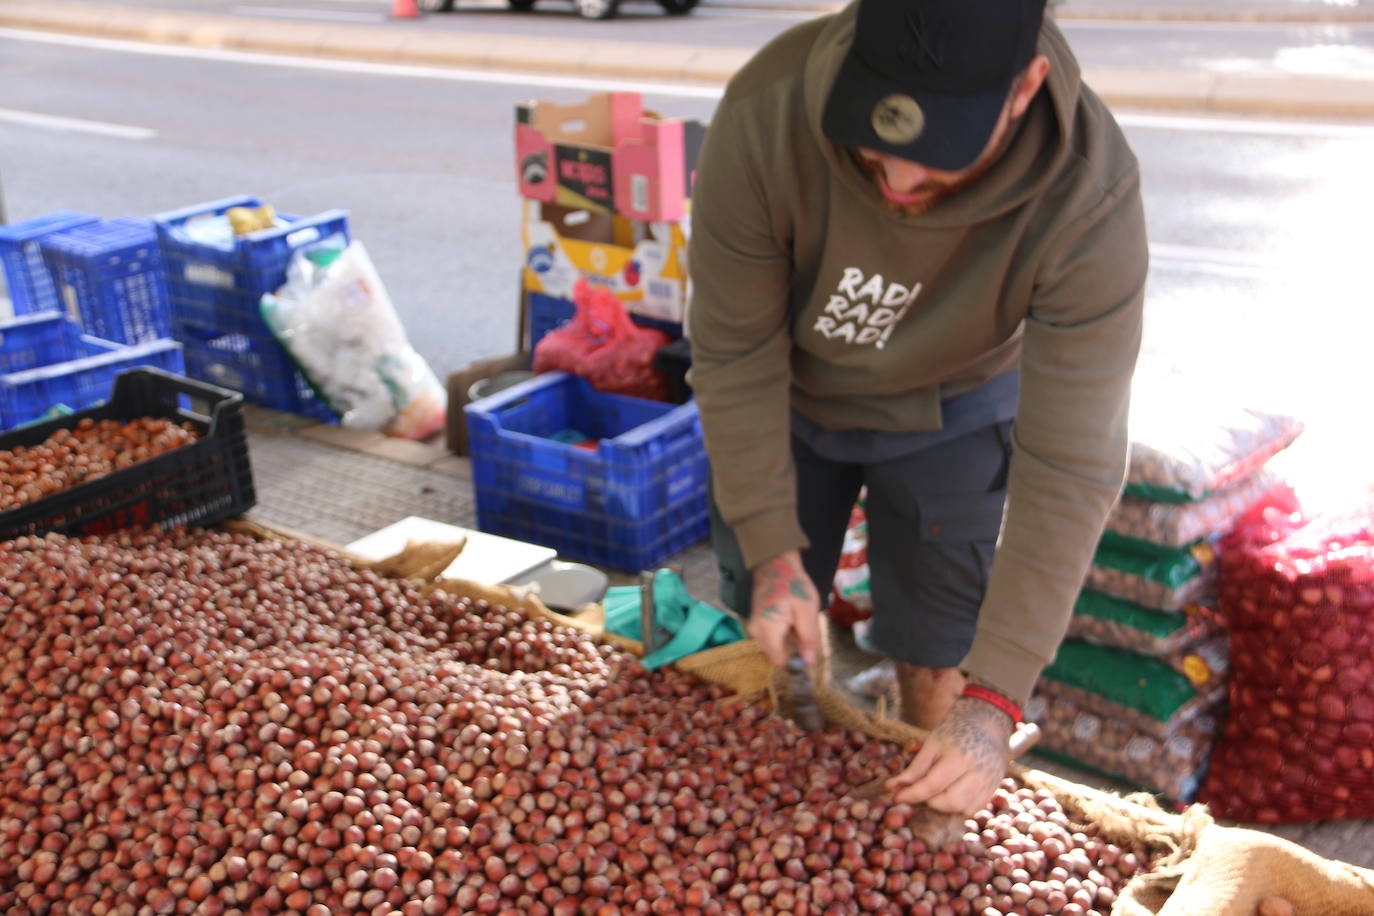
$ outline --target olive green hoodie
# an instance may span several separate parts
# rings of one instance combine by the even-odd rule
[[[824,428],[906,431],[941,428],[940,401],[1020,366],[1022,381],[1003,525],[975,640],[962,667],[1024,701],[1061,641],[1094,548],[1126,471],[1128,393],[1140,340],[1147,253],[1137,162],[1104,104],[1080,82],[1079,68],[1060,30],[1047,18],[1038,47],[1052,61],[1048,77],[1003,155],[980,180],[916,218],[893,213],[850,155],[825,139],[819,126],[827,92],[852,37],[853,4],[838,13],[797,26],[763,48],[731,81],[711,124],[698,168],[692,220],[691,382],[700,408],[717,502],[751,566],[806,543],[797,515],[788,423],[793,408]]]

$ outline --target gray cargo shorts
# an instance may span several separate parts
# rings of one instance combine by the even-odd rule
[[[877,649],[893,659],[922,667],[949,668],[959,665],[971,646],[1001,524],[1011,450],[1011,420],[987,426],[896,459],[869,464],[835,462],[819,456],[797,437],[793,437],[800,521],[810,543],[801,558],[824,603],[829,597],[851,511],[862,486],[867,486],[868,554],[873,611],[870,639]],[[752,582],[732,530],[721,519],[712,500],[712,540],[720,570],[720,593],[723,604],[747,617],[750,609]]]

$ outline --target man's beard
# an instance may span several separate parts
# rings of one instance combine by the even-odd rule
[[[927,181],[916,187],[912,193],[919,193],[925,195],[920,200],[909,202],[897,202],[883,195],[882,202],[888,210],[908,216],[916,216],[926,213],[942,201],[963,190],[978,180],[994,160],[990,159],[985,163],[950,182]],[[877,163],[859,160],[860,168],[876,183],[884,180],[882,167]]]
[[[990,153],[981,156],[967,171],[951,181],[926,181],[911,191],[927,195],[920,200],[907,203],[895,202],[884,195],[881,201],[888,210],[908,216],[918,216],[930,211],[939,203],[972,186],[986,174],[1011,144],[1025,115],[1021,115],[1009,121],[997,145]],[[863,159],[855,148],[851,148],[850,152],[854,161],[869,179],[877,183],[884,181],[884,173],[880,164]]]

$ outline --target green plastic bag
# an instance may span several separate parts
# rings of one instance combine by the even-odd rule
[[[640,660],[650,670],[670,664],[697,652],[738,641],[744,638],[744,626],[739,618],[707,602],[693,598],[680,577],[670,570],[659,570],[654,580],[653,595],[656,624],[673,635],[669,642]],[[641,589],[637,585],[609,588],[603,600],[607,630],[628,638],[641,639]]]
[[[68,416],[72,415],[75,411],[70,407],[64,403],[59,402],[53,405],[42,415],[24,423],[17,425],[14,429],[19,429],[40,424],[56,418]]]

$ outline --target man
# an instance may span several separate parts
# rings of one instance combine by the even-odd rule
[[[985,804],[1006,772],[1009,739],[1036,678],[1057,650],[1103,524],[1125,475],[1129,387],[1139,346],[1147,255],[1137,162],[1103,103],[1081,83],[1075,58],[1039,0],[860,0],[836,14],[797,26],[765,47],[733,78],[712,121],[695,182],[692,233],[691,375],[711,460],[723,598],[750,617],[749,632],[779,666],[796,646],[809,661],[819,645],[821,595],[828,594],[851,505],[866,485],[874,643],[898,663],[904,719],[934,730],[911,764],[888,784],[897,801],[970,814]]]

